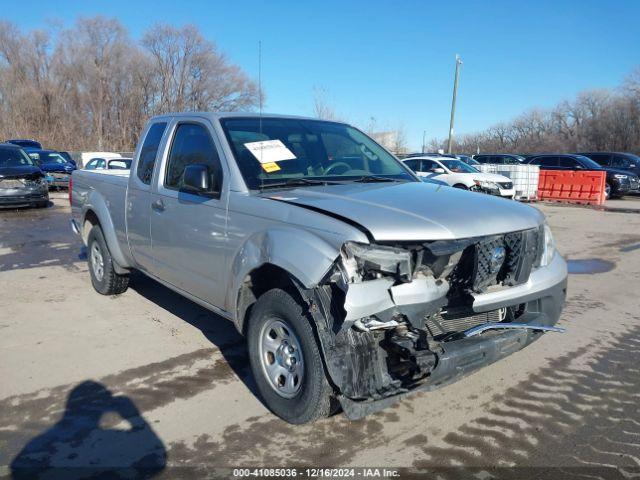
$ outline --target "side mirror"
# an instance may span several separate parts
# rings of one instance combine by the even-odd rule
[[[440,167],[437,167],[432,169],[432,172],[440,174],[444,174],[445,172],[445,170],[444,169]]]
[[[200,164],[193,164],[185,167],[183,174],[181,190],[186,192],[195,194],[206,193],[210,191],[210,175],[207,166]]]

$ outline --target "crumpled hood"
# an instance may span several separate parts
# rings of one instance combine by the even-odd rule
[[[342,185],[312,186],[283,191],[265,191],[261,196],[308,208],[333,216],[346,218],[363,227],[378,241],[399,241],[456,239],[504,233],[538,227],[543,221],[543,216],[538,210],[514,201],[483,194],[418,182],[401,183],[379,183],[371,184],[353,183]]]
[[[480,180],[484,180],[494,182],[501,182],[499,183],[507,182],[511,182],[511,179],[505,176],[499,174],[487,173],[482,173],[482,172],[478,174],[473,174],[474,178]]]
[[[6,167],[0,167],[0,179],[20,179],[24,178],[31,179],[43,176],[42,171],[38,167],[25,165],[26,166]]]

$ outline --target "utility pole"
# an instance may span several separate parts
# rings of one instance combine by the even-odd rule
[[[422,146],[421,153],[425,154],[425,148],[426,134],[426,130],[424,130],[423,133],[422,142]]]
[[[452,149],[453,137],[456,102],[458,85],[459,81],[459,69],[462,64],[460,57],[456,54],[455,76],[454,81],[453,93],[451,110],[450,123],[450,127],[449,132],[447,153],[452,154]]]

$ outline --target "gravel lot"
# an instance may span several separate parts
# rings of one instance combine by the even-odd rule
[[[168,478],[202,474],[214,466],[390,466],[434,469],[440,467],[562,467],[562,472],[580,475],[590,473],[573,467],[620,467],[623,473],[640,472],[640,318],[638,290],[640,283],[640,198],[609,203],[630,213],[551,205],[538,206],[548,217],[561,252],[570,260],[571,270],[587,272],[570,275],[568,304],[559,324],[569,330],[564,334],[548,334],[531,346],[455,384],[435,392],[417,394],[384,411],[353,423],[340,414],[310,426],[291,426],[274,417],[257,399],[242,340],[231,324],[143,276],[135,276],[127,293],[116,297],[102,297],[91,289],[84,253],[68,225],[69,209],[64,193],[54,195],[54,206],[44,210],[0,211],[0,476],[12,474],[12,464],[99,467],[143,466],[147,475]],[[85,469],[67,471],[70,476],[81,477]],[[530,470],[520,469],[519,479]]]

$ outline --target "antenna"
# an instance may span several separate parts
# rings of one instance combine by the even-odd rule
[[[262,134],[262,120],[263,104],[262,83],[261,79],[262,75],[262,55],[261,40],[259,40],[258,45],[258,71],[259,103],[259,129]]]

